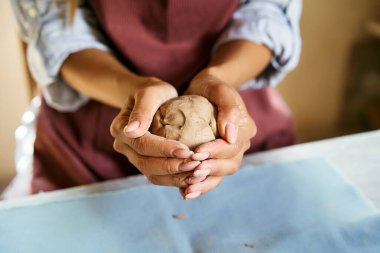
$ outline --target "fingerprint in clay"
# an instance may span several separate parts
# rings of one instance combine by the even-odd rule
[[[217,111],[214,105],[210,103],[207,99],[201,96],[193,95],[187,95],[174,98],[166,102],[159,108],[154,117],[151,127],[151,133],[170,139],[178,141],[188,146],[192,151],[201,144],[214,140],[218,137],[217,122]]]

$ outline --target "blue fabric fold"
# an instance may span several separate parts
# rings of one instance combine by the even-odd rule
[[[380,212],[367,200],[328,163],[320,158],[286,163],[257,166],[245,166],[236,174],[227,178],[217,189],[193,201],[183,201],[175,188],[146,185],[130,189],[90,196],[77,199],[31,206],[0,210],[0,252],[63,252],[108,252],[112,253],[131,252],[240,252],[295,253],[299,252],[348,253],[354,252],[367,253],[380,252]]]

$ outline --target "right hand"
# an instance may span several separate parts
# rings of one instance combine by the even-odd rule
[[[172,98],[178,96],[176,89],[171,85],[156,78],[149,78],[143,78],[143,81],[137,85],[133,92],[127,97],[125,105],[122,107],[120,113],[116,116],[111,125],[111,135],[115,138],[114,143],[114,149],[118,152],[125,155],[131,163],[143,173],[153,184],[169,186],[184,187],[188,186],[185,180],[200,163],[199,161],[192,161],[191,157],[194,153],[185,145],[177,141],[168,139],[152,134],[148,131],[155,113],[163,103]]]

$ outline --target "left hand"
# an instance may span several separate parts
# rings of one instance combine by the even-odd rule
[[[201,163],[198,161],[188,161],[194,153],[185,145],[177,141],[168,139],[152,134],[148,131],[155,113],[162,104],[172,98],[177,97],[177,91],[172,85],[154,77],[140,77],[138,82],[133,83],[127,79],[121,79],[121,83],[126,83],[129,90],[125,96],[125,102],[121,109],[120,113],[115,117],[111,125],[111,135],[115,138],[114,143],[114,149],[118,152],[126,156],[131,163],[154,184],[167,186],[186,187],[185,179],[193,169]]]
[[[186,90],[185,95],[199,95],[206,98],[217,107],[218,113],[217,123],[219,134],[221,138],[215,140],[201,145],[196,148],[193,157],[194,160],[203,160],[200,165],[196,168],[192,176],[187,178],[188,187],[184,188],[180,188],[180,192],[185,199],[193,199],[212,190],[214,188],[219,185],[225,176],[234,174],[239,169],[244,152],[250,148],[250,139],[256,135],[256,126],[249,114],[242,99],[236,89],[221,80],[206,69],[198,74],[191,82],[189,88]]]

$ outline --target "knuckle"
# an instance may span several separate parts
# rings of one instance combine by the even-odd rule
[[[173,179],[173,185],[179,187],[180,185],[180,178],[178,176],[174,176]]]
[[[141,116],[142,114],[142,113],[140,109],[138,108],[133,108],[135,109],[131,112],[130,117],[130,122],[137,120],[139,120],[143,117]]]
[[[178,173],[178,165],[173,162],[174,161],[168,158],[164,158],[163,161],[163,166],[165,170],[166,170],[168,174],[174,174]]]
[[[230,156],[231,157],[235,156],[240,151],[242,147],[241,148],[241,143],[237,142],[236,143],[230,144],[228,145],[231,145],[231,149]]]
[[[231,113],[234,115],[239,115],[240,117],[241,111],[239,104],[235,103],[233,104],[231,104],[230,109],[229,107]]]
[[[147,98],[151,98],[151,97],[156,95],[157,91],[157,85],[156,85],[152,84],[154,85],[150,85],[143,87],[145,88],[140,89],[136,92],[135,99],[138,100],[144,99]]]
[[[255,135],[256,137],[257,132],[257,128],[255,126],[252,131],[252,135],[251,137],[252,139]]]
[[[158,182],[160,182],[157,176],[152,176],[154,175],[150,176],[147,176],[147,178],[152,184],[156,185],[160,185],[160,183]]]
[[[249,118],[249,124],[250,134],[250,138],[253,138],[257,133],[257,128],[255,123],[252,118]]]
[[[145,154],[148,146],[146,141],[145,140],[145,139],[140,137],[140,138],[131,139],[131,145],[138,154],[143,155]]]
[[[221,115],[224,119],[226,121],[231,122],[235,124],[239,125],[241,120],[241,111],[239,105],[235,104],[230,104],[223,106],[222,110],[219,111]]]
[[[230,169],[231,168],[228,174],[228,175],[232,175],[236,173],[239,170],[241,162],[241,158],[240,157],[242,156],[239,156],[233,160],[233,164],[232,162]]]
[[[250,149],[251,147],[251,143],[249,139],[246,143],[245,147],[243,148],[245,149],[244,152]]]
[[[112,137],[116,138],[119,134],[120,132],[121,126],[120,122],[119,122],[116,117],[112,123],[110,127],[110,132],[112,136]]]
[[[256,137],[257,132],[257,128],[255,127],[253,127],[251,131],[250,139],[254,137],[255,135]]]
[[[143,94],[146,95],[150,96],[151,95],[155,95],[158,89],[156,88],[159,86],[155,85],[149,85],[151,86],[146,86],[148,87],[144,88],[144,90]]]
[[[136,160],[135,165],[139,170],[144,171],[146,167],[147,163],[147,159],[145,157],[141,156],[137,156]]]
[[[229,86],[225,84],[216,84],[218,85],[214,85],[213,88],[215,90],[216,94],[220,95],[224,95],[227,92],[231,92],[232,89]]]
[[[168,149],[169,146],[172,146],[172,142],[165,140],[163,142],[158,145],[157,149],[160,155],[164,157],[171,157],[172,155],[170,151]]]
[[[231,170],[230,171],[229,175],[233,175],[234,174],[238,171],[239,167],[237,166],[233,166]]]
[[[134,99],[135,101],[140,99],[145,96],[145,95],[147,88],[145,87],[141,88],[140,88],[135,92],[134,97]]]
[[[175,175],[177,176],[173,176],[173,185],[177,187],[183,187],[188,185],[185,183],[185,179],[181,176],[179,175]]]
[[[113,143],[113,149],[118,152],[120,153],[121,151],[121,145],[119,141],[117,140],[116,139]]]

